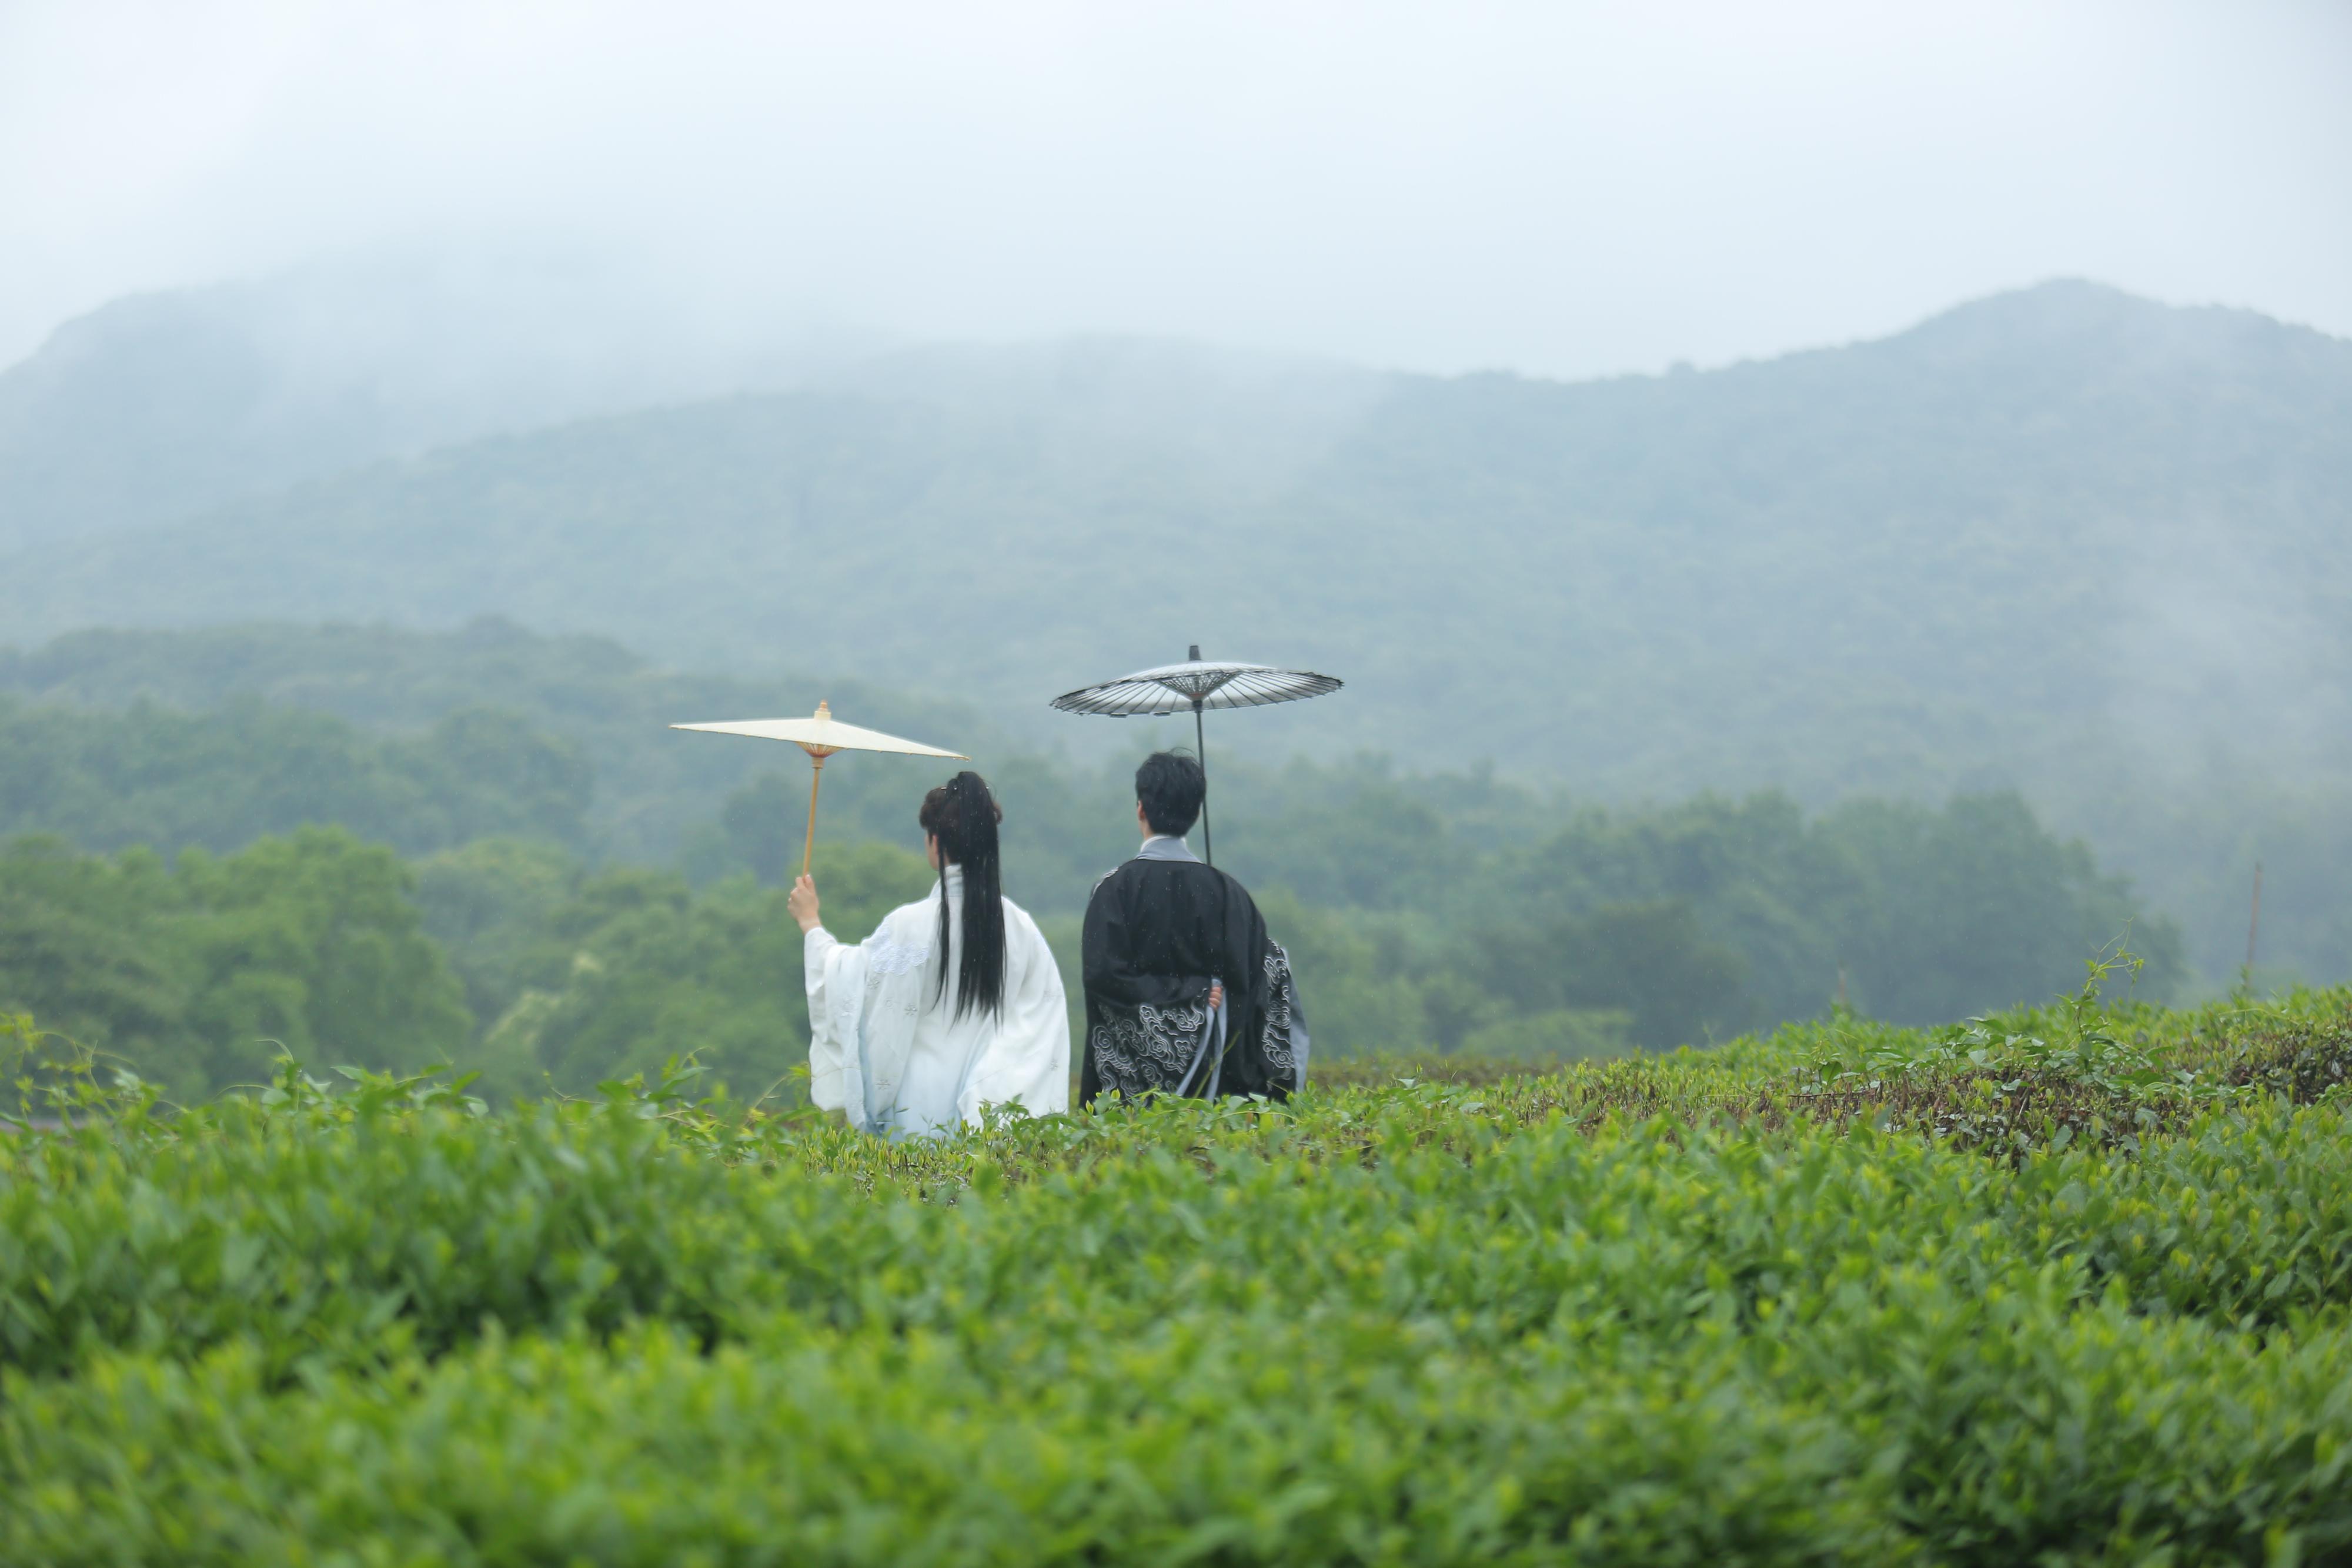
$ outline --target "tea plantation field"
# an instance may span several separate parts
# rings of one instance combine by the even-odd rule
[[[2352,1553],[2352,992],[2179,1013],[2103,1009],[2090,991],[2072,1004],[1934,1032],[1841,1019],[1721,1048],[1517,1077],[1441,1062],[1442,1078],[1361,1069],[1287,1105],[1170,1106],[1006,1124],[939,1147],[888,1146],[666,1084],[611,1087],[604,1100],[487,1113],[434,1082],[286,1074],[269,1093],[175,1113],[136,1090],[28,1072],[36,1113],[0,1140],[0,1553],[6,1563],[2320,1563]]]

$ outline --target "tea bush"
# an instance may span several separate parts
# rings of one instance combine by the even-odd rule
[[[2352,1552],[2352,993],[2305,993],[2276,1006],[2106,1010],[2091,989],[2069,1005],[1927,1032],[1837,1019],[1726,1047],[1470,1082],[1400,1077],[1318,1089],[1288,1103],[1168,1104],[1021,1120],[937,1145],[881,1145],[811,1116],[694,1098],[694,1070],[495,1114],[438,1080],[348,1073],[335,1091],[289,1064],[268,1093],[176,1112],[134,1083],[102,1089],[87,1070],[23,1073],[30,1119],[0,1149],[0,1561],[35,1563],[1712,1563],[2325,1562]]]

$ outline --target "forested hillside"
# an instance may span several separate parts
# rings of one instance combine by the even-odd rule
[[[574,750],[588,770],[575,825],[533,817],[529,831],[582,842],[600,859],[666,862],[677,857],[689,831],[714,818],[730,791],[781,759],[764,747],[669,731],[672,722],[810,711],[823,698],[876,728],[929,737],[993,763],[1017,748],[967,707],[853,681],[691,675],[660,668],[603,637],[541,637],[499,620],[483,620],[455,633],[424,633],[381,627],[226,626],[189,632],[81,632],[35,650],[0,649],[0,692],[41,707],[114,711],[142,702],[188,714],[253,702],[334,716],[364,732],[430,755],[436,729],[466,714],[478,744],[525,750],[546,742]],[[842,766],[828,780],[829,817],[872,833],[902,830],[901,802],[868,799],[890,776],[878,768]],[[0,779],[71,765],[30,747],[0,765]],[[499,785],[495,772],[471,779],[445,773],[446,800],[459,802]],[[223,750],[236,717],[189,742]],[[74,824],[16,815],[0,825],[71,830]],[[324,795],[312,796],[311,810],[345,821]],[[164,790],[190,787],[169,770],[156,775]],[[219,844],[215,836],[194,833],[184,841]],[[255,779],[234,788],[269,789],[269,781]],[[148,831],[168,833],[166,816]]]
[[[2199,967],[2219,980],[2242,957],[2250,872],[2265,860],[2274,956],[2316,977],[2352,973],[2352,922],[2336,894],[2352,870],[2352,345],[2242,312],[2166,308],[2085,285],[2053,285],[1964,307],[1895,339],[1706,371],[1563,386],[1505,376],[1378,377],[1132,343],[899,356],[795,393],[683,406],[476,444],[343,475],[169,528],[26,544],[0,567],[0,615],[21,639],[91,622],[180,624],[268,615],[455,627],[483,612],[614,635],[667,663],[760,675],[788,668],[971,704],[999,735],[1107,749],[1115,731],[1047,715],[1052,693],[1203,643],[1213,653],[1328,666],[1350,683],[1335,699],[1223,725],[1213,743],[1267,757],[1374,748],[1434,770],[1483,761],[1605,801],[1780,787],[1807,804],[2015,788],[2064,832],[2082,834],[2185,921]]]
[[[793,928],[781,890],[798,864],[807,768],[793,748],[667,730],[670,716],[804,709],[807,688],[670,675],[593,638],[545,639],[491,622],[452,635],[257,627],[197,633],[88,633],[0,664],[1,843],[23,834],[0,858],[0,1011],[19,1008],[190,1095],[261,1073],[278,1045],[370,1068],[412,1068],[454,1055],[501,1096],[593,1085],[688,1051],[739,1089],[785,1079],[806,1039]],[[1271,768],[1242,758],[1219,765],[1219,859],[1255,886],[1295,961],[1326,1054],[1432,1051],[1546,1061],[1712,1040],[1833,1007],[1912,1022],[2048,997],[2071,984],[2083,959],[2125,940],[2148,959],[2140,994],[2171,995],[2187,977],[2175,925],[2011,795],[1963,796],[1943,806],[1857,799],[1813,814],[1779,792],[1606,810],[1474,772],[1405,774],[1375,758]],[[834,692],[854,713],[968,746],[1005,800],[1008,890],[1042,916],[1067,967],[1087,890],[1134,842],[1129,756],[1087,764],[1027,750],[956,709],[869,691]],[[830,768],[818,872],[830,925],[849,936],[929,885],[912,816],[940,766],[851,756]]]
[[[0,695],[0,834],[49,832],[100,850],[135,844],[233,850],[258,836],[305,822],[334,822],[411,854],[447,848],[489,835],[524,833],[583,848],[593,770],[578,747],[495,709],[468,707],[442,716],[422,735],[373,737],[325,715],[239,698],[212,713],[186,714],[147,704],[107,715],[31,706]]]
[[[163,534],[81,538],[17,558],[6,609],[20,639],[79,625],[327,617],[448,626],[493,612],[546,630],[604,632],[671,664],[847,673],[1027,712],[1062,687],[1184,646],[1343,664],[1358,693],[1291,719],[1299,736],[1391,743],[1436,705],[1506,767],[1543,765],[1600,789],[1773,780],[1805,791],[1938,783],[1973,767],[2043,763],[2085,724],[2118,738],[2226,736],[2243,712],[2305,714],[2276,744],[2332,747],[2345,685],[2309,655],[2346,646],[2335,607],[2351,585],[2352,345],[2238,312],[2171,310],[2085,286],[2058,285],[1966,307],[1895,339],[1705,372],[1562,386],[1507,377],[1347,379],[1119,343],[886,361],[833,390],[680,407],[479,444],[310,486]]]

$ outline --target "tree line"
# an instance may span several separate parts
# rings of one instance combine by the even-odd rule
[[[583,1092],[694,1050],[740,1092],[792,1092],[791,1069],[805,1050],[797,933],[782,907],[784,879],[796,870],[805,779],[778,769],[745,780],[662,862],[605,853],[589,823],[596,768],[581,747],[512,713],[462,708],[411,733],[375,733],[332,716],[247,700],[208,713],[0,706],[0,1009],[25,1010],[190,1096],[259,1077],[280,1049],[318,1063],[405,1068],[444,1060],[478,1070],[498,1095]],[[2084,957],[2123,938],[2148,960],[2142,989],[2161,998],[2185,977],[2178,930],[2011,794],[1960,796],[1938,807],[1865,799],[1812,814],[1774,792],[1603,810],[1475,772],[1413,777],[1370,758],[1272,768],[1219,760],[1219,859],[1256,890],[1295,963],[1320,1050],[1568,1058],[1706,1041],[1844,1006],[1896,1022],[1931,1022],[2043,998],[2072,984]],[[1070,963],[1086,892],[1133,843],[1125,759],[1087,767],[1017,753],[990,766],[1005,804],[1008,883]],[[829,817],[817,868],[831,925],[850,937],[930,883],[912,821],[928,773],[871,769]]]

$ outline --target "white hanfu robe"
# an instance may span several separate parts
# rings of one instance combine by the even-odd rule
[[[961,952],[961,873],[950,865],[942,882],[950,916],[947,951],[938,951],[940,890],[890,913],[863,945],[844,945],[820,925],[804,936],[804,971],[811,1021],[811,1093],[818,1108],[843,1110],[853,1126],[895,1138],[943,1134],[961,1124],[979,1125],[982,1105],[1017,1102],[1033,1116],[1065,1112],[1068,1108],[1070,1040],[1065,988],[1051,952],[1033,919],[1009,899],[1003,901],[1006,962],[1002,1013],[955,1012],[956,977]]]

